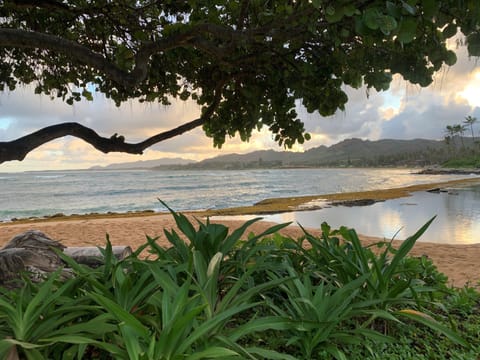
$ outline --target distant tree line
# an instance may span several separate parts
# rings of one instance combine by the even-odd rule
[[[446,126],[444,140],[447,147],[450,158],[447,161],[445,165],[452,165],[453,167],[464,166],[469,166],[480,167],[480,141],[476,140],[474,126],[479,122],[477,118],[469,115],[464,118],[463,122]]]
[[[474,126],[477,122],[477,118],[470,116],[466,116],[462,124],[446,125],[445,136],[444,138],[447,145],[453,145],[455,148],[455,138],[459,138],[464,149],[465,144],[463,139],[467,130],[470,130],[472,139],[474,143],[476,143],[474,130]]]

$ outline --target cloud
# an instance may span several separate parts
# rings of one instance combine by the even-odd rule
[[[379,134],[379,129],[378,124],[382,116],[386,102],[384,95],[373,90],[367,93],[366,89],[354,89],[347,87],[345,90],[349,99],[344,111],[337,111],[337,113],[329,117],[323,117],[317,113],[309,114],[302,107],[298,111],[301,119],[304,123],[307,131],[313,134],[319,134],[323,135],[314,137],[317,141],[310,142],[304,147],[308,148],[315,144],[314,146],[325,145],[330,145],[349,137],[368,138],[378,138]],[[321,144],[316,142],[321,140]]]
[[[445,103],[445,99],[435,95],[415,98],[410,100],[402,112],[394,117],[390,120],[383,123],[382,126],[381,138],[409,139],[414,138],[420,138],[439,139],[443,138],[444,130],[447,125],[462,122],[466,114],[470,112],[471,108],[466,102],[460,103],[451,100]]]

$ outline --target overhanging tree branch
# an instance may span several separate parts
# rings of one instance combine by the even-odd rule
[[[121,70],[101,55],[73,41],[49,34],[44,34],[35,32],[16,29],[4,28],[0,28],[0,46],[5,47],[30,48],[42,48],[61,53],[68,53],[82,63],[93,67],[106,74],[110,78],[119,84],[126,87],[134,85],[139,80],[133,78],[131,74]]]
[[[96,69],[118,84],[126,88],[133,88],[146,79],[148,72],[148,63],[151,55],[184,46],[193,46],[201,49],[217,57],[221,57],[225,54],[211,43],[199,38],[199,34],[213,34],[219,38],[238,41],[243,35],[236,34],[226,27],[209,24],[202,24],[188,31],[172,35],[154,42],[145,41],[139,47],[135,57],[135,67],[130,71],[123,70],[105,56],[77,42],[54,35],[19,29],[7,28],[0,28],[0,47],[26,48],[33,49],[41,48],[67,55],[76,61]]]
[[[70,9],[68,5],[63,3],[59,1],[43,0],[16,0],[14,1],[8,1],[8,3],[11,3],[18,7],[23,7],[27,8],[36,7],[40,7],[45,9],[56,10],[69,11]]]
[[[256,42],[253,38],[270,34],[271,29],[259,27],[245,31],[238,31],[226,26],[206,23],[194,26],[190,29],[155,41],[145,41],[139,46],[135,56],[135,67],[130,71],[123,70],[105,56],[80,43],[56,35],[11,28],[0,28],[0,47],[26,48],[35,49],[46,49],[66,55],[75,60],[98,70],[117,83],[127,88],[136,86],[146,78],[148,73],[148,63],[151,55],[184,46],[192,46],[205,51],[218,58],[225,55],[225,51],[221,50],[215,42],[206,40],[206,34],[231,45],[248,42]],[[274,33],[277,38],[284,36],[294,36],[288,33],[278,30]]]
[[[175,128],[155,135],[139,143],[126,143],[124,136],[118,136],[116,133],[109,138],[106,138],[99,135],[92,129],[75,122],[64,123],[50,126],[9,142],[0,142],[0,164],[7,161],[17,160],[22,161],[28,153],[40,146],[52,140],[66,136],[73,136],[81,139],[90,144],[95,148],[103,153],[116,152],[120,152],[132,154],[142,154],[144,150],[155,144],[177,136],[203,125],[212,115],[220,103],[221,97],[221,90],[224,84],[224,79],[217,83],[214,94],[214,98],[212,102],[204,111],[201,117],[186,123]]]
[[[145,149],[157,143],[182,134],[195,128],[202,125],[205,121],[203,118],[198,118],[171,130],[157,134],[139,143],[127,143],[123,136],[118,136],[115,134],[109,138],[103,137],[99,135],[93,130],[78,123],[72,122],[59,124],[47,127],[30,134],[9,142],[0,142],[0,163],[13,160],[23,160],[28,153],[38,147],[46,143],[55,139],[70,135],[81,139],[90,144],[98,150],[105,153],[114,152],[121,152],[133,154],[142,154]]]

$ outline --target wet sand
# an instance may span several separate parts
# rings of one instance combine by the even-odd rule
[[[104,246],[107,232],[113,245],[128,245],[135,249],[145,243],[147,235],[151,237],[158,237],[158,243],[162,246],[170,246],[162,230],[176,227],[171,214],[137,215],[119,217],[111,216],[63,218],[58,219],[28,221],[5,223],[0,224],[0,247],[14,236],[31,229],[39,230],[45,233],[50,237],[61,242],[67,246]],[[410,254],[414,256],[428,255],[442,272],[448,276],[451,285],[458,287],[468,284],[472,286],[477,286],[480,280],[480,244],[464,245],[450,245],[422,242],[418,242]],[[273,224],[264,222],[257,222],[245,232],[258,234]],[[281,231],[284,235],[296,238],[302,236],[303,233],[299,227],[291,226]],[[243,221],[221,220],[220,222],[233,229],[241,225]],[[384,239],[378,238],[360,236],[365,245]],[[319,234],[318,230],[312,228],[311,233]]]

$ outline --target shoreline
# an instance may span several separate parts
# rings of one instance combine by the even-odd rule
[[[50,237],[61,242],[66,246],[104,246],[107,233],[113,245],[127,245],[135,249],[144,244],[147,236],[156,237],[159,246],[170,246],[163,232],[166,229],[176,228],[173,218],[169,213],[137,212],[136,213],[80,215],[70,216],[62,216],[45,219],[39,218],[0,223],[0,247],[16,235],[31,229],[40,230]],[[400,188],[362,192],[322,195],[292,198],[269,199],[248,207],[208,211],[182,212],[191,218],[195,216],[201,218],[220,215],[225,216],[229,215],[278,213],[284,211],[312,210],[309,208],[295,209],[300,205],[314,200],[325,199],[332,201],[360,200],[370,199],[385,200],[407,196],[413,192],[452,186],[467,186],[480,183],[480,177],[460,180],[416,185]],[[428,255],[442,273],[447,275],[452,286],[461,287],[465,285],[478,286],[480,279],[480,268],[477,263],[480,256],[480,244],[456,245],[425,242],[417,242],[410,254],[412,256]],[[263,221],[259,221],[247,229],[245,236],[251,232],[258,234],[274,224]],[[290,226],[280,231],[283,235],[295,238],[301,237],[303,233],[299,227]],[[244,221],[230,219],[222,220],[213,221],[224,224],[232,230],[242,225]],[[363,244],[368,245],[388,239],[360,235]],[[320,235],[320,229],[307,229],[315,235]],[[394,240],[394,244],[400,244],[402,240]]]
[[[480,175],[480,169],[474,168],[471,169],[467,168],[426,168],[415,174],[424,175],[453,175]]]
[[[361,206],[368,205],[374,202],[407,197],[416,192],[434,190],[454,186],[467,186],[480,184],[480,177],[411,185],[403,187],[353,192],[335,193],[290,197],[270,198],[264,199],[252,205],[218,209],[196,210],[178,211],[182,213],[202,217],[249,215],[268,215],[288,212],[317,210],[327,206]],[[87,219],[120,218],[152,216],[169,214],[168,210],[157,212],[153,210],[142,210],[138,211],[116,212],[77,214],[67,214],[59,213],[42,217],[16,218],[9,220],[0,221],[0,226],[4,225],[54,221],[65,221]]]

